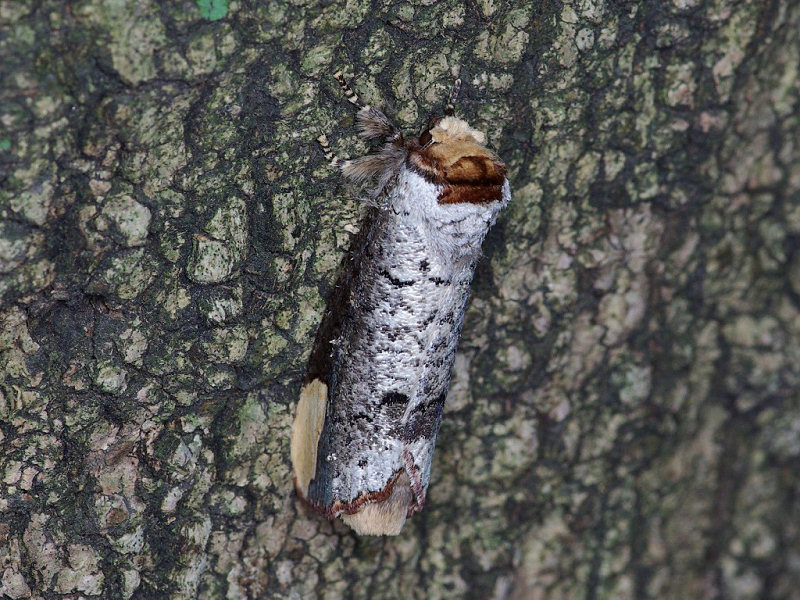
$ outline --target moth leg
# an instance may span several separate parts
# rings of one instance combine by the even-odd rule
[[[449,96],[448,101],[444,109],[444,114],[447,116],[453,116],[455,111],[455,103],[457,99],[460,92],[461,84],[461,79],[457,78],[454,83]]]
[[[387,143],[379,152],[354,159],[343,161],[339,165],[344,176],[358,185],[363,185],[372,181],[376,181],[376,189],[369,195],[376,195],[385,185],[405,158],[403,148]]]
[[[357,115],[357,127],[361,138],[366,140],[375,139],[381,139],[386,142],[391,143],[402,143],[402,135],[399,129],[386,116],[383,112],[376,108],[369,105],[366,105],[360,109]]]
[[[398,160],[391,151],[395,148],[391,144],[387,144],[383,151],[375,154],[370,154],[354,159],[341,159],[334,154],[326,135],[322,134],[316,139],[322,148],[326,160],[333,168],[341,170],[344,176],[358,185],[362,185],[385,172],[388,164],[392,164]]]
[[[349,162],[335,156],[326,135],[322,134],[317,139],[323,151],[326,161],[333,167],[338,169],[341,168],[344,163]]]
[[[402,145],[403,141],[401,132],[382,111],[372,106],[364,104],[358,96],[346,82],[342,73],[338,71],[334,76],[350,102],[360,108],[356,118],[359,137],[366,140],[377,139],[382,139],[386,145]],[[386,155],[396,154],[385,148],[376,155],[370,155],[352,160],[340,159],[334,155],[327,136],[323,134],[316,138],[322,148],[325,158],[333,167],[342,169],[346,177],[358,182],[362,183],[373,174],[383,168],[386,161]]]
[[[334,74],[334,77],[337,81],[345,96],[349,101],[360,109],[366,106],[352,88],[348,84],[342,72],[340,70]]]

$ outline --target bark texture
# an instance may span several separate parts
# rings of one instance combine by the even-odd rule
[[[10,598],[622,598],[789,599],[800,589],[800,8],[791,0],[508,1],[394,0],[330,2],[244,1],[2,0],[0,12],[0,595]],[[426,508],[394,539],[363,539],[306,511],[290,491],[289,428],[307,356],[337,269],[362,214],[358,202],[326,165],[314,138],[326,132],[341,155],[363,152],[351,128],[354,115],[330,75],[340,68],[355,74],[360,94],[412,129],[441,109],[456,73],[464,80],[458,113],[488,137],[508,166],[514,199],[490,235],[477,274],[436,455]]]

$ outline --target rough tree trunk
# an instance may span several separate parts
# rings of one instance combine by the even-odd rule
[[[253,1],[0,1],[0,218],[0,592],[11,598],[740,598],[790,598],[800,587],[800,147],[800,6],[789,0],[507,1],[395,0],[304,3]],[[361,215],[359,204],[326,165],[314,138],[327,132],[340,155],[356,153],[352,112],[330,75],[339,68],[353,74],[362,95],[414,131],[441,107],[456,73],[465,81],[458,112],[488,136],[509,167],[514,199],[489,237],[476,278],[425,507],[396,539],[362,539],[305,511],[292,494],[287,437],[306,358],[340,261]]]

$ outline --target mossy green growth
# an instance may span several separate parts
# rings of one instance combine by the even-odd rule
[[[11,142],[10,138],[0,138],[0,150],[5,151],[9,150],[11,147]]]
[[[226,16],[228,12],[228,0],[196,0],[196,4],[202,17],[210,21],[220,20]]]

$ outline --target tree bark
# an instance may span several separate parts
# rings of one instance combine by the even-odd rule
[[[460,2],[453,1],[304,3],[207,0],[170,2],[109,0],[16,2],[0,1],[0,530],[0,593],[10,598],[719,598],[791,598],[800,582],[800,5],[789,0]],[[352,130],[354,112],[330,74],[344,68],[360,93],[413,133],[442,108],[456,75],[464,81],[457,113],[487,135],[509,168],[513,201],[490,234],[477,274],[438,444],[426,508],[395,538],[362,538],[311,513],[293,496],[288,435],[307,356],[342,259],[363,211],[355,195],[327,165],[315,139],[325,132],[341,157],[363,151]]]

